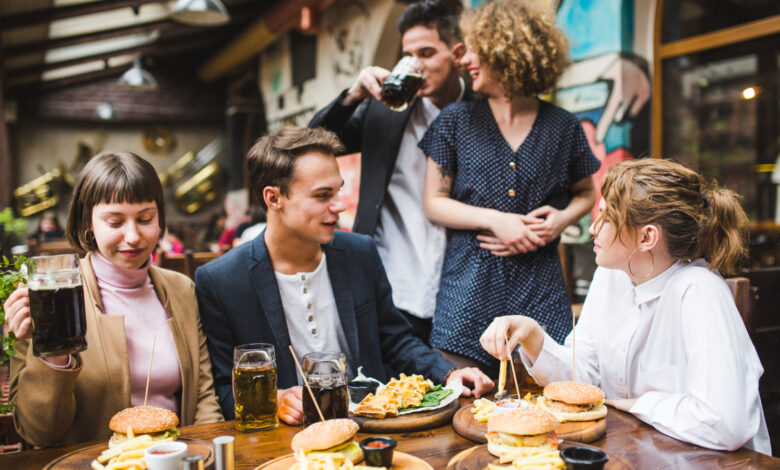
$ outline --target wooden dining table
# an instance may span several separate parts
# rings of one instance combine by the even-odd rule
[[[607,417],[607,431],[605,436],[592,444],[630,463],[636,470],[655,469],[780,469],[780,460],[745,448],[732,452],[716,451],[684,443],[661,433],[627,413],[610,408]],[[211,441],[216,436],[228,435],[235,436],[235,470],[250,470],[276,458],[291,453],[290,444],[292,437],[303,428],[281,424],[275,430],[250,433],[237,432],[232,421],[218,423],[188,426],[180,428],[182,437]],[[426,461],[435,469],[445,469],[451,458],[461,451],[479,445],[458,435],[450,425],[444,425],[433,429],[392,435],[398,442],[397,450],[414,455]],[[91,442],[64,447],[35,450],[0,455],[0,470],[42,469],[53,460],[61,456],[95,444]],[[461,406],[469,406],[472,400],[461,397]],[[358,439],[369,435],[358,433]]]

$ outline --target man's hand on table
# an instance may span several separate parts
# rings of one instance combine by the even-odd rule
[[[302,386],[297,386],[286,389],[277,391],[279,418],[288,425],[301,425],[303,421],[302,390]]]
[[[464,388],[463,392],[463,396],[472,396],[479,398],[492,390],[494,386],[494,382],[478,368],[470,367],[453,370],[450,374],[447,380],[447,384],[454,381],[460,380],[463,384]]]
[[[625,412],[629,412],[639,398],[632,398],[630,399],[606,399],[605,402],[606,405],[611,406],[617,409]]]

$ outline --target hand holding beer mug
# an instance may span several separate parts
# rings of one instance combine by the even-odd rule
[[[238,431],[247,432],[275,429],[278,425],[277,388],[275,353],[273,345],[264,343],[253,343],[234,347],[233,391],[235,404],[235,427]]]
[[[318,405],[325,419],[347,418],[348,412],[349,399],[347,386],[346,359],[344,354],[339,352],[323,352],[321,353],[311,353],[304,355],[303,360],[304,379],[308,382],[310,388],[317,400]],[[312,401],[311,394],[304,387],[303,398],[304,426],[320,421],[317,411]]]
[[[76,254],[33,257],[29,261],[28,286],[29,305],[32,324],[32,337],[33,355],[43,357],[61,356],[86,350],[86,324],[83,289],[78,257]]]
[[[406,109],[421,88],[424,82],[425,76],[421,62],[413,56],[404,56],[396,65],[393,69],[389,77],[384,81],[381,93],[382,102],[391,109],[399,112]]]

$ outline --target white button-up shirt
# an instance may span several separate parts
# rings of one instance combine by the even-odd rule
[[[447,241],[445,228],[428,220],[424,213],[422,201],[427,162],[426,156],[417,145],[432,122],[441,111],[429,98],[423,96],[412,111],[399,146],[397,159],[388,185],[386,198],[381,208],[374,237],[392,289],[393,301],[396,307],[422,319],[431,319],[434,315],[443,259]],[[465,86],[461,78],[461,91],[457,101],[463,97]]]
[[[710,269],[704,259],[689,263],[679,261],[658,276],[635,287],[627,274],[619,270],[597,269],[576,328],[576,380],[600,386],[608,399],[639,398],[629,412],[667,435],[704,447],[723,450],[735,450],[743,445],[771,456],[771,449],[758,389],[763,368],[734,303],[732,293],[722,277]],[[539,384],[571,379],[571,333],[562,347],[546,335],[542,350],[534,364],[522,351],[523,361]]]
[[[303,364],[303,355],[312,352],[344,352],[347,358],[348,375],[352,377],[351,368],[352,360],[340,320],[327,268],[326,257],[323,252],[320,263],[313,272],[301,272],[294,274],[286,274],[275,272],[291,344],[298,356],[299,363]],[[299,373],[298,375],[299,384],[303,383]],[[278,355],[286,352],[277,351]]]

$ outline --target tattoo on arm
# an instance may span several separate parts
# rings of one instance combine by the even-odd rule
[[[454,173],[443,166],[439,166],[440,179],[438,192],[448,195],[450,195],[452,186],[452,180]]]

